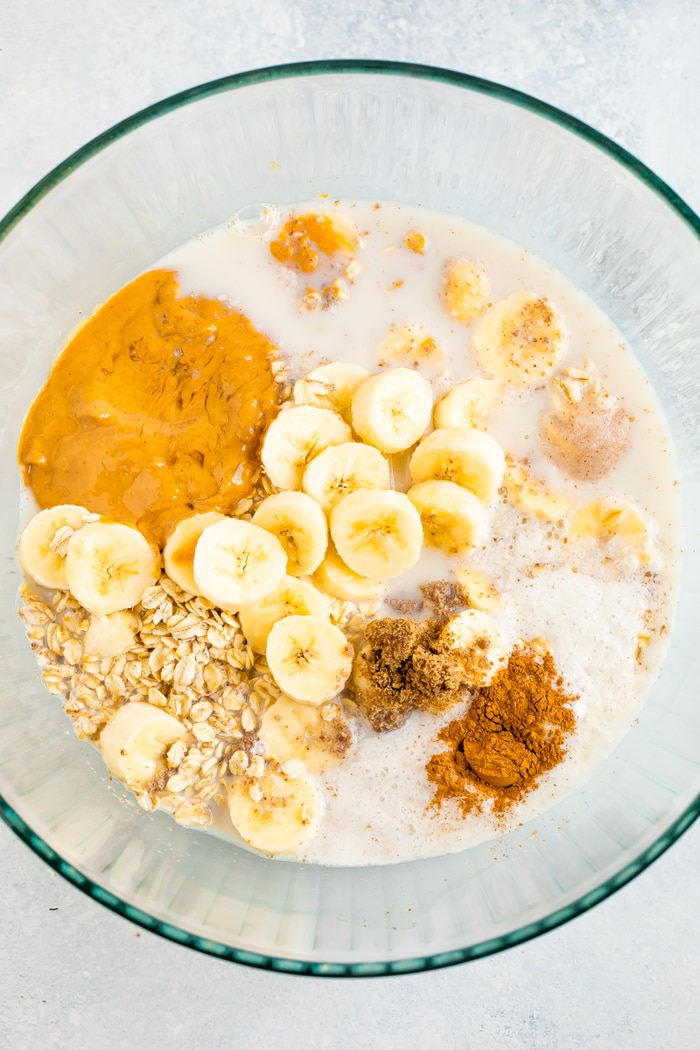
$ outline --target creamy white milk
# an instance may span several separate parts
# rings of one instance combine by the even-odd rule
[[[530,460],[533,472],[556,491],[569,493],[577,507],[606,495],[633,501],[653,521],[655,540],[652,564],[642,567],[608,544],[609,562],[596,542],[562,543],[557,527],[498,500],[493,507],[483,545],[458,561],[485,570],[506,599],[496,620],[506,642],[545,637],[569,690],[581,696],[575,705],[577,726],[564,761],[541,779],[537,788],[498,821],[487,813],[462,817],[455,802],[444,803],[440,811],[428,808],[432,793],[425,771],[440,726],[464,713],[460,704],[440,718],[416,712],[400,730],[379,735],[360,724],[351,756],[323,778],[325,809],[322,824],[302,859],[327,864],[383,863],[456,851],[487,839],[536,816],[588,778],[629,728],[659,667],[672,610],[680,517],[677,471],[660,407],[632,353],[596,307],[542,262],[504,240],[459,219],[403,206],[321,201],[296,205],[294,213],[337,210],[358,226],[364,242],[358,256],[363,268],[349,288],[349,299],[326,310],[305,311],[298,308],[297,278],[273,260],[268,245],[289,212],[271,208],[261,221],[235,221],[180,248],[160,264],[176,269],[183,293],[220,297],[242,311],[281,348],[296,379],[318,364],[334,359],[358,362],[371,372],[378,369],[377,348],[393,324],[420,323],[442,344],[447,360],[424,373],[439,398],[453,383],[482,373],[469,349],[470,328],[451,320],[440,303],[440,276],[445,259],[460,255],[481,262],[490,276],[492,302],[522,288],[549,297],[563,319],[568,341],[563,366],[579,367],[586,356],[596,363],[604,387],[622,398],[633,419],[631,448],[615,469],[599,482],[572,482],[538,448],[538,416],[548,405],[546,390],[509,390],[487,418],[487,429],[510,454]],[[437,552],[425,550],[416,568],[390,583],[389,597],[418,597],[420,583],[449,578],[454,562]],[[639,664],[636,659],[637,641],[649,609],[654,635]],[[422,256],[405,248],[404,236],[413,229],[425,234],[427,244]],[[228,835],[222,818],[214,828]]]

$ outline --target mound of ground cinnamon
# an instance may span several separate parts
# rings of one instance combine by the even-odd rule
[[[490,684],[474,691],[466,715],[449,723],[438,733],[438,740],[447,745],[445,750],[434,755],[427,764],[428,780],[436,787],[432,805],[439,807],[447,799],[456,799],[463,814],[481,811],[486,800],[492,799],[495,813],[501,813],[535,787],[540,776],[560,763],[566,754],[566,741],[576,725],[572,704],[578,697],[567,691],[550,653],[539,644],[529,643],[517,647],[511,652],[507,665],[496,673]]]

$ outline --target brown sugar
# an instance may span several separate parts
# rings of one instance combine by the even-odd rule
[[[406,618],[380,618],[368,624],[365,633],[365,644],[356,657],[350,689],[352,698],[376,731],[381,732],[399,728],[415,708],[437,713],[445,711],[462,699],[469,679],[463,655],[445,645],[439,638],[445,621],[439,620],[416,621]]]
[[[578,698],[566,690],[550,653],[536,642],[514,648],[510,655],[507,666],[497,672],[489,685],[475,690],[465,716],[452,721],[439,732],[438,739],[447,748],[431,757],[427,765],[428,780],[435,786],[434,806],[439,808],[446,799],[455,799],[464,815],[481,810],[488,799],[492,800],[494,812],[501,813],[535,787],[540,776],[561,762],[566,752],[566,740],[576,724],[571,704]]]

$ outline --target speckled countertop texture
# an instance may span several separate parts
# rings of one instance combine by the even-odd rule
[[[0,829],[0,1047],[15,1050],[219,1047],[322,1050],[357,1048],[444,1050],[565,1050],[569,1048],[682,1050],[697,1047],[700,1016],[700,827],[696,826],[634,882],[581,918],[525,945],[455,969],[389,979],[321,980],[254,971],[197,954],[129,925],[63,882],[2,825]],[[274,63],[337,57],[367,57],[421,62],[461,70],[517,87],[576,115],[624,144],[700,211],[700,6],[693,0],[351,0],[332,4],[319,0],[23,0],[0,9],[0,213],[4,213],[45,173],[80,145],[118,120],[174,92],[216,77]]]

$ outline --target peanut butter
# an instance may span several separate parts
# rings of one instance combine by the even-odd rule
[[[112,297],[81,327],[59,357],[25,421],[19,444],[19,458],[26,480],[41,507],[71,502],[122,522],[133,523],[160,545],[175,522],[195,511],[233,511],[239,500],[250,492],[258,467],[261,433],[278,411],[279,389],[270,369],[275,347],[245,316],[220,301],[199,297],[180,297],[175,274],[164,269],[145,273]]]

